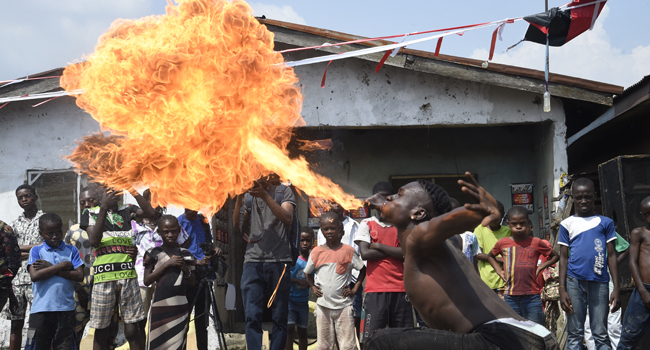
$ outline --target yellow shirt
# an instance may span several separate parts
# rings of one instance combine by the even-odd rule
[[[479,247],[483,253],[488,254],[499,239],[512,236],[511,230],[506,226],[501,226],[498,231],[492,231],[490,228],[479,225],[474,231]],[[479,272],[482,279],[491,289],[496,289],[504,287],[505,283],[498,275],[488,261],[479,261],[478,260],[478,266]]]

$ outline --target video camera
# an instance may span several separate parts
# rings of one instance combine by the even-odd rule
[[[228,265],[223,257],[216,257],[214,249],[211,243],[200,243],[199,246],[202,250],[204,255],[210,257],[210,263],[205,268],[209,276],[216,275],[217,278],[224,278],[228,268]]]

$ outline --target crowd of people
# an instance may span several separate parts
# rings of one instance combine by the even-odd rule
[[[525,207],[513,206],[508,211],[469,175],[458,183],[472,202],[462,205],[439,186],[419,179],[396,190],[387,182],[376,183],[366,203],[377,214],[359,222],[345,215],[344,209],[335,202],[320,218],[319,231],[298,224],[294,192],[274,174],[260,180],[244,195],[236,197],[233,224],[246,243],[240,288],[246,323],[246,341],[248,349],[262,349],[264,309],[270,309],[273,323],[270,349],[292,349],[296,332],[299,349],[306,350],[310,292],[316,300],[315,316],[319,349],[400,349],[556,349],[557,318],[565,311],[569,350],[582,349],[584,341],[589,349],[633,349],[650,325],[650,197],[643,199],[639,209],[647,225],[632,231],[630,244],[617,234],[612,220],[594,212],[595,187],[589,179],[575,179],[572,188],[576,214],[560,222],[557,253],[548,241],[533,236],[533,226]],[[213,242],[207,218],[190,208],[178,217],[166,214],[164,208],[152,207],[149,190],[142,193],[128,189],[139,205],[120,205],[121,195],[113,190],[90,185],[79,193],[81,220],[64,235],[62,219],[55,213],[43,213],[37,206],[38,194],[32,186],[20,185],[16,190],[16,199],[24,212],[9,224],[0,221],[0,306],[11,323],[10,349],[20,349],[26,309],[31,306],[25,349],[77,349],[86,325],[94,329],[93,349],[113,349],[120,319],[124,324],[124,333],[131,349],[185,349],[190,319],[194,319],[198,349],[207,349],[208,296],[200,282],[209,276],[222,252]],[[621,323],[618,265],[627,258],[636,285]]]
[[[210,274],[209,266],[223,253],[212,242],[212,237],[207,219],[195,211],[187,209],[178,217],[165,214],[164,208],[151,206],[149,190],[143,194],[130,190],[139,205],[120,205],[122,194],[96,186],[83,187],[79,195],[81,222],[71,226],[64,236],[62,219],[56,213],[44,213],[37,208],[38,194],[33,186],[21,185],[15,190],[18,203],[24,212],[9,225],[0,223],[3,256],[0,262],[1,305],[6,318],[11,320],[10,350],[21,349],[22,334],[27,308],[31,304],[25,349],[78,349],[87,324],[94,329],[93,349],[114,349],[120,320],[124,323],[124,334],[131,349],[180,349],[185,347],[188,324],[193,310],[195,317],[197,348],[207,349],[208,314],[204,312],[207,294],[195,283]]]

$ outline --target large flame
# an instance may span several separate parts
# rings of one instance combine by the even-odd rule
[[[111,187],[150,186],[154,204],[175,204],[209,213],[219,209],[228,197],[243,193],[261,176],[274,172],[289,180],[308,195],[330,199],[347,208],[360,207],[361,202],[327,179],[311,172],[304,158],[288,159],[286,147],[291,137],[293,127],[304,125],[300,112],[303,98],[296,84],[298,80],[292,68],[284,67],[282,55],[273,51],[273,35],[251,15],[251,8],[241,0],[178,0],[176,5],[169,3],[165,14],[131,21],[119,20],[101,37],[94,53],[83,63],[69,66],[64,72],[60,84],[67,90],[83,89],[84,93],[78,96],[77,104],[90,113],[111,136],[99,134],[86,137],[68,158],[82,171],[97,181]]]

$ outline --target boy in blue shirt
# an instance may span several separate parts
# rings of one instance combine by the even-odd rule
[[[559,290],[561,306],[567,313],[568,335],[568,350],[582,350],[586,312],[589,307],[590,324],[597,350],[612,349],[607,330],[608,305],[613,313],[619,309],[619,285],[615,246],[616,235],[613,221],[606,217],[598,215],[594,209],[595,187],[591,180],[584,178],[576,179],[572,187],[575,209],[575,215],[563,220],[560,225],[558,242],[561,246],[559,281]],[[614,286],[610,297],[609,295],[609,284],[608,265]],[[569,260],[568,253],[571,248],[571,255]]]
[[[39,230],[44,242],[32,248],[29,255],[28,268],[32,282],[33,299],[29,321],[29,328],[26,341],[25,350],[67,350],[76,348],[74,337],[75,315],[74,282],[81,282],[83,278],[83,263],[76,247],[63,243],[62,220],[57,214],[47,213],[39,217]]]
[[[291,270],[291,287],[288,306],[289,310],[288,319],[286,350],[292,350],[294,337],[294,325],[297,326],[297,331],[299,339],[299,350],[306,350],[308,345],[307,342],[307,332],[309,309],[308,300],[309,302],[309,284],[303,271],[309,259],[309,255],[314,241],[314,230],[307,226],[301,227],[300,246],[300,255]]]

